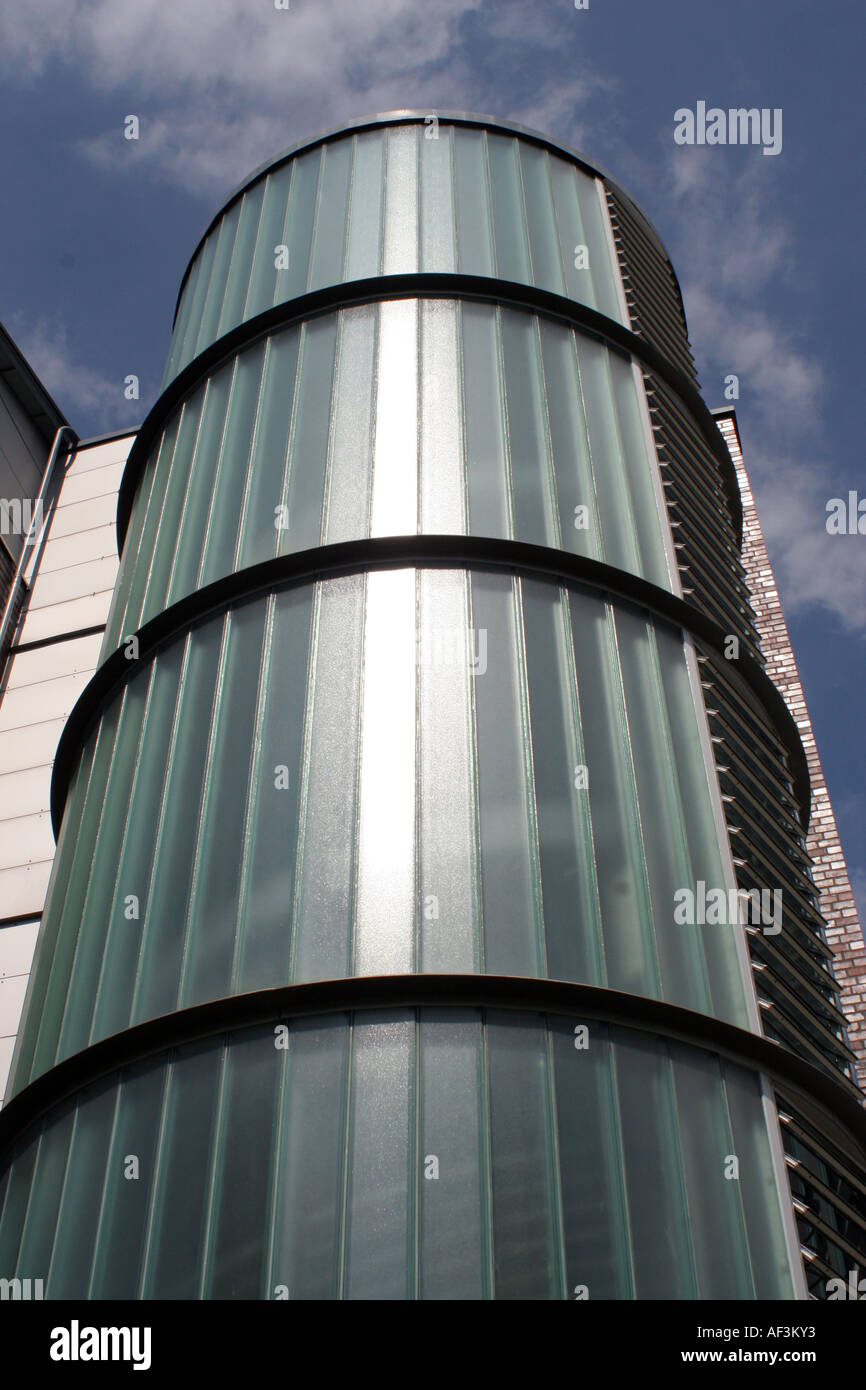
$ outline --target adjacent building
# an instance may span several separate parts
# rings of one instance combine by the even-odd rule
[[[44,1281],[46,1298],[790,1299],[825,1296],[866,1257],[866,1117],[856,1071],[865,1043],[855,990],[861,937],[816,753],[748,491],[732,412],[713,418],[699,394],[677,279],[659,238],[634,202],[596,165],[536,133],[476,116],[401,112],[328,133],[269,162],[228,199],[202,236],[182,282],[162,393],[136,435],[79,443],[51,416],[56,459],[46,519],[24,569],[0,715],[16,897],[0,928],[0,956],[30,980],[18,1030],[19,987],[2,1018],[17,1038],[0,1126],[0,1276]]]

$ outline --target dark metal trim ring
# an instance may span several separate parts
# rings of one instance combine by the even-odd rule
[[[737,1064],[789,1085],[832,1112],[859,1144],[866,1145],[866,1113],[854,1093],[797,1055],[759,1035],[720,1020],[661,1001],[594,986],[547,979],[489,975],[415,974],[387,976],[362,976],[283,986],[225,997],[163,1015],[109,1036],[58,1063],[10,1098],[0,1113],[0,1162],[23,1133],[55,1107],[119,1069],[159,1053],[226,1032],[290,1018],[355,1010],[473,1006],[561,1014],[619,1024],[714,1052]]]
[[[429,534],[358,539],[286,554],[231,573],[180,599],[138,629],[138,660],[128,659],[121,644],[97,669],[67,718],[57,749],[51,781],[51,824],[57,838],[68,790],[81,747],[107,700],[167,643],[188,632],[194,624],[256,594],[355,572],[388,568],[484,568],[590,587],[637,604],[698,638],[723,655],[728,633],[693,605],[649,581],[590,558],[574,555],[554,548],[498,538]],[[808,766],[796,723],[778,689],[755,660],[743,652],[736,663],[743,679],[766,710],[787,751],[794,792],[805,831],[808,826],[811,793]],[[124,645],[133,634],[125,633],[121,640]]]
[[[684,404],[719,465],[737,546],[742,544],[742,505],[736,471],[720,429],[695,385],[651,343],[602,313],[561,295],[532,286],[491,277],[439,272],[375,276],[328,286],[279,303],[240,324],[209,345],[174,377],[149,411],[130,450],[119,491],[117,518],[118,553],[122,552],[135,492],[154,440],[185,396],[221,363],[266,334],[304,320],[352,306],[398,299],[448,298],[496,303],[562,320],[571,326],[584,329],[614,345],[663,379]]]

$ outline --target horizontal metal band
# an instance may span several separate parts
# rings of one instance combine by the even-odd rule
[[[122,640],[137,636],[139,656],[131,661],[120,646],[98,668],[71,711],[58,744],[51,780],[51,812],[54,835],[58,836],[64,805],[81,746],[109,697],[166,644],[189,631],[192,625],[256,594],[351,573],[388,568],[481,568],[587,586],[635,603],[703,641],[723,656],[728,633],[691,603],[646,580],[598,561],[549,547],[504,539],[444,534],[417,535],[366,538],[289,553],[231,573],[182,598]],[[744,653],[736,661],[743,678],[767,712],[787,752],[794,790],[804,828],[808,828],[811,792],[808,767],[798,728],[781,694],[757,662]]]
[[[850,1090],[795,1054],[761,1036],[711,1017],[658,1000],[588,985],[546,979],[488,975],[416,974],[385,976],[360,976],[292,985],[228,996],[167,1014],[116,1033],[61,1061],[12,1097],[0,1113],[0,1165],[12,1144],[53,1108],[115,1071],[161,1052],[223,1033],[287,1019],[360,1010],[470,1006],[560,1014],[619,1025],[718,1053],[726,1059],[789,1086],[831,1112],[866,1152],[866,1112]]]
[[[208,346],[173,378],[147,415],[129,453],[119,491],[117,518],[118,553],[122,553],[134,496],[154,440],[186,394],[221,363],[266,334],[304,320],[352,306],[398,299],[449,298],[500,304],[557,319],[590,332],[623,351],[663,379],[680,398],[720,466],[731,523],[738,547],[742,544],[742,505],[735,468],[723,437],[703,398],[688,377],[650,342],[596,310],[558,294],[527,285],[491,277],[439,272],[374,276],[330,286],[284,301],[241,323]]]
[[[590,175],[599,177],[634,210],[656,248],[670,268],[682,305],[682,293],[670,258],[658,233],[641,207],[600,165],[569,146],[554,140],[544,133],[522,125],[481,114],[439,110],[401,109],[363,118],[321,132],[289,147],[256,168],[225,199],[202,233],[187,263],[178,292],[172,327],[176,322],[181,297],[193,263],[207,238],[230,207],[261,179],[291,159],[320,145],[351,137],[369,130],[424,123],[434,116],[442,123],[513,135],[574,163]]]

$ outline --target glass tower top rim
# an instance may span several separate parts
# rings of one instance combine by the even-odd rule
[[[666,261],[674,280],[681,305],[683,301],[681,288],[670,256],[658,232],[637,200],[597,161],[568,145],[535,128],[487,114],[448,109],[414,108],[398,108],[348,120],[305,137],[261,163],[226,195],[208,221],[188,258],[179,284],[173,319],[175,324],[184,289],[193,265],[204,243],[230,207],[258,182],[284,163],[323,144],[371,130],[404,124],[422,124],[433,116],[441,123],[510,134],[539,145],[576,164],[590,175],[601,179],[633,208]]]

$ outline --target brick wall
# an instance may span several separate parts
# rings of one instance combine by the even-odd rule
[[[819,908],[827,923],[827,939],[835,957],[834,972],[839,983],[841,1007],[848,1020],[850,1046],[857,1056],[860,1086],[866,1091],[866,954],[862,929],[797,667],[740,446],[734,411],[716,412],[716,418],[736,468],[743,503],[744,521],[742,558],[749,583],[768,674],[783,695],[799,729],[808,762],[812,792],[811,818],[806,847],[814,862],[813,877],[819,893]]]

